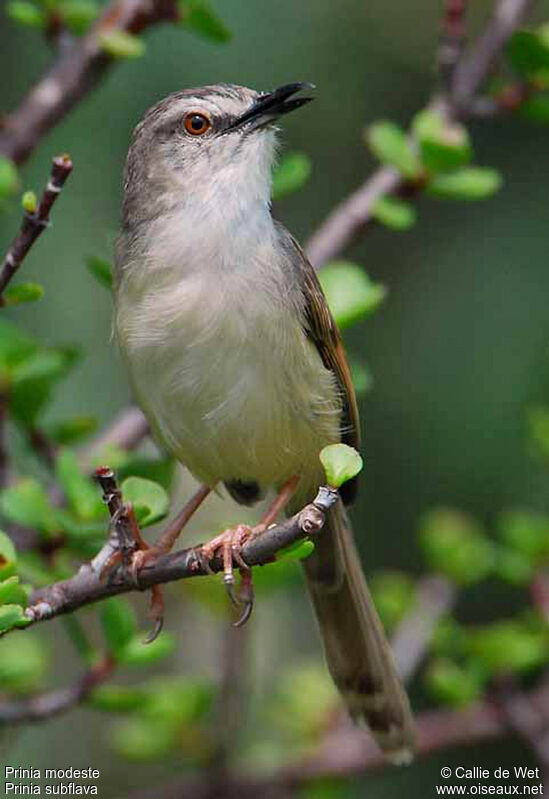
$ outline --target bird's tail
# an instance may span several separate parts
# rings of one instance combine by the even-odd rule
[[[354,721],[365,723],[381,748],[393,763],[403,764],[411,761],[414,748],[414,726],[408,699],[397,672],[390,649],[363,575],[350,524],[343,503],[339,500],[328,516],[327,523],[315,543],[315,551],[304,563],[308,585],[320,629],[329,670]]]

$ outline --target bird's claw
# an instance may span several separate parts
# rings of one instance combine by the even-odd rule
[[[244,544],[250,537],[262,531],[263,528],[254,528],[244,525],[240,525],[235,528],[227,530],[202,547],[199,558],[201,565],[208,574],[214,573],[209,563],[220,551],[223,559],[224,585],[228,596],[233,606],[243,608],[242,614],[234,626],[239,627],[244,625],[251,615],[254,602],[252,571],[242,556],[241,552]],[[241,575],[241,583],[238,595],[235,589],[234,568],[235,564],[239,568]]]

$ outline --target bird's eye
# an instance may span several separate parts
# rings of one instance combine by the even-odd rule
[[[197,136],[203,135],[205,133],[211,128],[211,122],[208,117],[201,113],[196,112],[192,112],[187,114],[184,120],[184,125],[185,129],[190,135]]]

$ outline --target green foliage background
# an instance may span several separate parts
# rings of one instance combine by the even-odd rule
[[[371,278],[388,286],[389,294],[378,314],[345,332],[350,353],[364,357],[374,378],[374,388],[361,399],[365,468],[353,518],[367,572],[388,569],[423,569],[416,532],[420,515],[433,506],[458,507],[492,527],[503,509],[519,506],[549,512],[547,475],[529,450],[526,420],[529,407],[549,401],[549,368],[547,150],[547,128],[512,117],[474,123],[469,127],[478,162],[501,170],[505,185],[493,198],[479,204],[446,203],[423,196],[418,203],[418,223],[407,233],[375,227],[346,256],[366,267]],[[183,87],[227,80],[266,89],[292,80],[310,80],[318,86],[318,100],[284,124],[284,139],[291,149],[309,154],[314,168],[306,188],[276,204],[276,213],[302,241],[377,163],[364,145],[363,128],[378,119],[392,119],[405,126],[431,93],[440,9],[439,2],[370,2],[256,3],[230,0],[216,6],[234,36],[221,47],[167,25],[147,33],[147,57],[120,63],[97,90],[42,142],[23,172],[23,189],[41,190],[52,154],[69,150],[76,168],[55,211],[52,230],[40,240],[23,267],[24,278],[45,285],[44,301],[9,311],[10,316],[47,343],[68,342],[82,347],[87,356],[61,387],[49,412],[51,421],[74,415],[94,414],[105,424],[129,399],[125,377],[111,339],[110,298],[85,269],[88,255],[110,257],[119,219],[121,171],[131,129],[148,106],[169,92]],[[45,726],[22,729],[5,758],[15,765],[100,767],[103,796],[126,796],[126,786],[154,785],[178,777],[178,760],[131,765],[113,757],[105,743],[112,727],[105,715],[78,710]],[[266,697],[287,664],[318,657],[318,646],[303,591],[291,590],[257,607],[253,640],[249,645],[254,668],[253,696]],[[396,797],[432,791],[441,765],[495,765],[529,762],[530,755],[514,745],[498,745],[440,754],[409,770],[371,777],[344,793],[339,785],[331,795]],[[215,676],[223,626],[174,593],[167,627],[183,642],[171,660],[156,667],[158,674]],[[1,19],[0,66],[3,108],[9,108],[49,62],[50,54],[39,34]],[[483,623],[518,611],[524,595],[510,585],[490,580],[469,590],[457,609],[460,619]],[[40,631],[55,651],[55,681],[62,686],[81,669],[57,624]],[[16,200],[0,218],[0,241],[8,243],[20,217]],[[473,6],[472,29],[480,25],[493,4],[482,1]],[[253,737],[269,739],[270,718],[257,717]],[[143,738],[158,740],[154,725],[144,713]],[[303,694],[310,689],[312,677],[305,672]],[[198,635],[202,647],[188,645]],[[258,745],[256,761],[266,756]]]

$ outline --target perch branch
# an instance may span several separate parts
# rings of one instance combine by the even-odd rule
[[[3,292],[16,273],[32,246],[44,230],[48,227],[50,212],[73,168],[72,161],[68,155],[61,155],[53,159],[49,182],[34,213],[25,213],[22,222],[20,229],[3,260],[0,272],[0,303],[2,300]]]
[[[146,564],[139,574],[139,586],[135,584],[134,580],[128,569],[119,569],[107,580],[100,577],[113,549],[110,539],[92,563],[85,563],[73,577],[38,590],[32,595],[30,604],[26,612],[27,618],[33,622],[43,621],[114,595],[138,589],[143,590],[172,581],[191,577],[206,576],[208,572],[202,558],[200,545],[184,549],[172,554],[159,557],[153,562]],[[314,501],[286,521],[249,540],[243,547],[241,555],[250,566],[262,565],[272,561],[278,552],[299,540],[318,533],[324,525],[326,513],[339,497],[333,489],[321,487]],[[222,556],[217,556],[210,561],[209,567],[213,572],[223,571]]]
[[[86,36],[74,40],[68,47],[61,49],[51,68],[40,79],[29,92],[16,109],[3,119],[0,131],[0,153],[20,165],[27,159],[43,136],[65,116],[95,85],[114,60],[103,50],[102,41],[104,36],[117,31],[138,34],[146,28],[160,21],[177,19],[177,6],[175,0],[115,0],[103,12]]]

